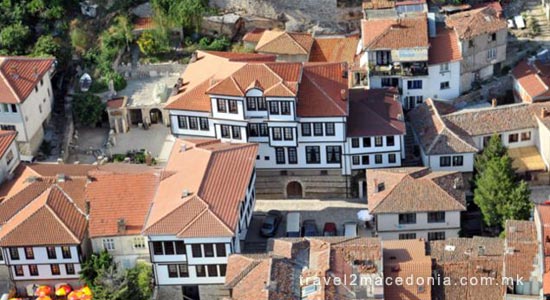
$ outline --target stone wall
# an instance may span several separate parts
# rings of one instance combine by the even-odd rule
[[[116,70],[124,76],[125,78],[130,79],[163,76],[168,76],[174,74],[181,74],[185,69],[186,65],[177,63],[159,63],[157,64],[148,64],[133,66],[130,64],[121,64],[116,67]]]
[[[243,15],[251,15],[284,21],[288,31],[304,31],[313,29],[322,33],[337,32],[347,32],[358,30],[362,14],[360,1],[329,0],[228,0],[210,0],[210,5],[226,11],[236,11]]]

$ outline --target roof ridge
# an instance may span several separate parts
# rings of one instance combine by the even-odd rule
[[[167,217],[173,214],[177,211],[182,208],[183,205],[185,205],[195,198],[199,198],[198,197],[196,194],[189,196],[186,200],[167,213],[161,216],[157,221],[152,224],[148,225],[147,227],[142,230],[142,232],[144,232],[148,230],[152,227],[161,222]],[[154,200],[150,206],[147,214],[145,220],[148,220],[150,216],[151,211],[154,204]],[[204,210],[206,210],[208,206],[204,201],[200,202],[206,205],[205,206]],[[155,199],[158,191],[158,189],[156,189],[154,197],[153,195],[153,199]]]
[[[187,223],[180,231],[176,233],[176,237],[177,236],[184,232],[197,220],[209,210],[208,207],[207,203],[205,203],[206,205],[206,207],[198,214]],[[196,196],[198,198],[203,202],[205,202],[204,200],[200,199],[200,197]]]
[[[261,63],[260,65],[264,66],[266,68],[274,75],[278,78],[280,82],[283,82],[284,81],[282,77],[273,70],[269,65],[265,63]]]
[[[251,258],[241,255],[239,256],[244,257],[252,261],[249,265],[242,270],[235,278],[225,285],[230,288],[231,288],[235,287],[238,283],[244,279],[263,261],[261,260],[251,259]]]
[[[347,115],[347,112],[340,107],[325,91],[325,90],[320,87],[318,83],[307,74],[307,72],[303,72],[303,76],[306,76],[319,91],[339,110],[345,115]]]
[[[69,195],[56,183],[49,188],[54,188],[54,187],[62,193],[77,210],[80,214],[81,213],[87,220],[89,216],[80,209],[76,204],[70,195]],[[49,196],[48,199],[49,201]]]
[[[15,91],[6,76],[5,76],[4,72],[1,71],[1,67],[9,60],[7,59],[3,59],[3,60],[0,64],[0,75],[1,79],[5,82],[10,91],[15,97],[16,98],[18,103],[21,103],[21,100],[19,96]]]
[[[442,177],[440,175],[439,177],[431,178],[425,178],[425,175],[424,178],[419,178],[422,180],[427,180],[431,184],[436,186],[439,190],[443,192],[448,196],[449,200],[459,203],[464,209],[466,209],[465,205],[449,194],[449,192],[444,189],[438,184],[433,180],[436,178]],[[448,174],[442,175],[443,176],[447,176],[453,174],[451,173],[452,174]]]
[[[60,225],[68,231],[76,243],[80,243],[80,239],[76,237],[75,233],[63,222],[55,211],[49,206],[47,202],[43,208],[45,208],[51,212],[49,213],[52,213],[54,218],[57,220]],[[38,211],[41,209],[37,210]]]
[[[46,208],[43,206],[34,211],[29,217],[23,220],[17,226],[12,228],[9,232],[5,233],[3,238],[0,238],[0,242],[1,241],[6,238],[6,236],[11,234],[17,227],[18,226],[25,223],[31,219],[31,217],[38,213],[41,209]],[[17,215],[21,213],[24,209],[21,209],[21,210],[11,217],[10,220],[12,219]],[[4,226],[0,226],[0,232],[3,228],[4,230]],[[32,201],[31,202],[31,203],[35,201],[36,199]],[[26,207],[29,205],[25,206]]]
[[[406,177],[411,177],[409,178],[414,179],[410,175],[409,173],[405,173],[396,184],[391,187],[391,188],[381,201],[378,201],[374,207],[370,210],[373,212],[375,211],[377,207],[381,205],[395,190],[398,185],[401,184]]]

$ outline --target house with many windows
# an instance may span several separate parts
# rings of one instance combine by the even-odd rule
[[[422,238],[426,240],[440,240],[452,237],[457,237],[460,229],[461,212],[466,210],[465,191],[462,175],[458,172],[436,172],[424,167],[412,167],[408,168],[377,169],[367,170],[366,174],[369,211],[375,216],[376,220],[375,230],[380,238],[384,240],[399,239],[411,239]]]
[[[163,175],[164,179],[158,183],[158,187],[147,215],[142,234],[147,236],[151,261],[153,265],[155,284],[166,289],[183,287],[187,292],[202,293],[200,285],[223,284],[226,273],[227,257],[232,253],[240,253],[240,241],[245,238],[252,215],[255,201],[255,191],[254,186],[256,177],[255,166],[258,145],[243,143],[231,143],[210,139],[197,139],[195,140],[177,140],[173,148]]]
[[[8,131],[0,130],[0,183],[1,183],[10,178],[13,174],[20,161],[17,145],[15,140],[17,135],[17,131]]]
[[[18,132],[16,141],[23,158],[27,160],[38,151],[44,136],[44,127],[50,116],[53,103],[53,92],[51,82],[54,70],[54,58],[4,57],[0,57],[0,130],[10,130]]]

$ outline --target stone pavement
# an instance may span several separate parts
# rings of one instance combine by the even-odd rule
[[[544,202],[545,201],[550,199],[550,186],[548,185],[544,185],[540,186],[535,186],[531,187],[531,199],[535,204]]]
[[[138,127],[131,127],[128,132],[115,135],[115,145],[109,150],[111,154],[126,153],[131,150],[136,150],[145,149],[151,152],[152,156],[156,158],[159,163],[167,162],[170,152],[175,140],[175,138],[171,135],[169,127],[159,124],[154,124],[146,130]]]

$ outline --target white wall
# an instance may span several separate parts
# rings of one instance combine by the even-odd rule
[[[134,266],[138,258],[149,258],[149,252],[147,238],[140,235],[129,235],[127,236],[97,237],[91,239],[93,252],[98,253],[104,250],[104,246],[103,239],[113,239],[114,245],[114,249],[108,251],[119,264],[124,268],[130,268]],[[134,239],[142,237],[144,247],[140,248],[136,248],[134,245],[136,244]]]
[[[550,165],[550,131],[545,125],[541,123],[539,119],[537,119],[538,127],[538,138],[537,136],[538,146],[539,152],[541,156],[547,167]]]
[[[456,61],[448,63],[448,71],[441,72],[441,64],[430,65],[428,69],[429,71],[429,76],[426,82],[426,86],[424,90],[424,100],[428,98],[434,98],[448,100],[452,100],[459,96],[460,96],[460,61]],[[441,89],[441,82],[449,82],[450,88],[446,89]]]
[[[459,232],[459,228],[453,229],[445,229],[423,230],[410,231],[394,232],[396,231],[390,232],[379,232],[378,237],[382,240],[399,240],[399,234],[413,233],[416,234],[416,239],[421,239],[428,240],[428,234],[431,232],[445,232],[445,238],[447,239],[457,237],[459,237],[458,230]]]
[[[24,249],[23,247],[17,248],[19,255],[19,260],[12,260],[8,248],[3,248],[4,260],[9,267],[14,280],[31,280],[48,279],[77,278],[79,277],[78,273],[80,270],[80,258],[77,246],[70,246],[71,254],[71,258],[67,259],[63,258],[61,248],[60,246],[56,246],[56,259],[49,259],[47,255],[46,247],[32,247],[34,252],[34,259],[26,259]],[[29,272],[28,265],[32,265],[30,264],[37,265],[39,272],[39,276],[31,276]],[[64,264],[74,264],[75,271],[75,275],[67,275]],[[15,276],[14,265],[23,265],[24,276]],[[60,268],[60,275],[52,275],[50,264],[59,264]]]
[[[432,170],[437,171],[450,171],[469,172],[473,172],[474,168],[474,159],[475,153],[455,153],[457,154],[441,155],[433,155],[425,156],[427,155],[422,155],[423,162],[425,166],[429,166]],[[440,158],[443,156],[451,156],[451,166],[445,167],[440,166]],[[452,156],[463,156],[463,166],[452,166]]]
[[[180,135],[202,137],[210,137],[214,138],[215,136],[214,123],[210,116],[210,113],[204,112],[185,111],[177,110],[169,110],[170,117],[170,121],[172,132],[172,134],[176,135]],[[209,124],[209,130],[200,130],[200,123],[198,130],[184,129],[179,128],[178,117],[179,116],[204,117],[208,118]]]
[[[7,179],[8,174],[12,173],[13,171],[19,163],[20,161],[20,156],[18,151],[16,142],[14,141],[9,147],[7,151],[5,153],[0,159],[0,183]],[[10,152],[13,157],[9,164],[8,164],[7,160],[7,156],[8,156]]]
[[[460,211],[445,211],[445,222],[437,223],[428,223],[428,213],[424,212],[420,212],[416,213],[416,224],[399,224],[399,214],[376,214],[376,221],[377,231],[380,237],[385,236],[393,236],[397,237],[399,233],[413,232],[417,232],[417,239],[420,231],[427,231],[425,234],[430,231],[441,231],[450,230],[450,232],[457,232],[460,228]]]
[[[535,128],[529,128],[531,129],[517,130],[515,131],[501,132],[501,140],[503,145],[508,148],[514,148],[523,147],[534,146],[538,144],[538,130]],[[472,137],[476,145],[480,149],[484,149],[483,141],[483,137],[491,137],[492,135],[480,136],[474,136]],[[531,136],[531,139],[522,141],[521,138],[521,132],[530,132]],[[518,134],[518,142],[512,143],[509,142],[509,136],[512,134]]]

